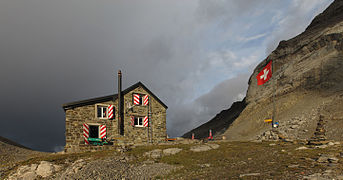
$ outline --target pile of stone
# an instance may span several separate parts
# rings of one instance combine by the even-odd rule
[[[278,130],[280,132],[284,135],[289,139],[296,140],[306,140],[310,138],[313,133],[312,128],[314,129],[316,127],[316,123],[319,119],[319,116],[321,109],[320,105],[315,107],[311,108],[311,111],[305,112],[301,113],[303,114],[294,115],[290,118],[285,119],[279,122],[280,124]]]
[[[258,135],[257,140],[270,141],[277,141],[281,139],[285,139],[285,138],[279,131],[275,130],[270,130],[266,131],[259,136]]]
[[[324,118],[321,114],[318,122],[317,127],[315,131],[313,138],[312,136],[311,138],[308,142],[309,145],[323,145],[328,143],[328,142],[325,135],[326,129],[325,131],[324,125],[325,123]]]
[[[303,134],[308,132],[307,128],[306,128],[308,125],[308,121],[311,120],[313,120],[312,121],[316,119],[316,115],[315,113],[312,117],[311,115],[313,114],[304,114],[301,116],[296,116],[286,121],[282,122],[280,122],[280,127],[279,125],[278,131],[283,132],[281,133],[287,135],[288,138],[293,139],[298,139],[304,136],[303,135]]]

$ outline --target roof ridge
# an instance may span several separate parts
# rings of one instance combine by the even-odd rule
[[[63,104],[62,107],[65,110],[77,107],[94,104],[100,102],[110,101],[116,99],[117,99],[118,94],[113,94],[111,95],[103,96],[94,98],[77,101],[72,102]],[[139,80],[138,82],[130,86],[122,91],[122,92],[124,95],[129,92],[138,87],[138,86],[142,86],[144,90],[145,90],[151,95],[163,106],[167,109],[168,107],[155,95],[141,82]]]

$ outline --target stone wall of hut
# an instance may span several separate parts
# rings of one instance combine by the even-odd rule
[[[83,125],[87,123],[89,125],[105,125],[107,129],[107,139],[114,139],[114,147],[118,142],[123,143],[146,143],[150,142],[157,143],[165,140],[166,136],[166,109],[155,99],[151,96],[149,96],[149,106],[137,105],[132,107],[133,104],[133,94],[138,93],[144,95],[149,93],[140,86],[130,92],[125,94],[123,98],[124,100],[124,134],[122,137],[118,132],[118,100],[93,104],[66,110],[66,129],[65,133],[66,139],[65,152],[75,152],[84,151],[88,149],[100,149],[93,147],[86,147],[91,145],[85,145],[85,142],[83,134]],[[97,110],[97,105],[108,105],[113,103],[115,111],[115,118],[112,120],[105,118],[106,119],[101,119],[96,116]],[[136,116],[143,117],[148,115],[149,109],[151,113],[150,118],[150,127],[136,127],[131,125],[131,117]],[[132,108],[127,108],[131,106]]]

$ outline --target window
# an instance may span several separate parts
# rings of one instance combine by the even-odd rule
[[[148,95],[135,93],[133,95],[133,104],[136,105],[148,105],[148,97],[149,99]]]
[[[103,105],[97,105],[97,117],[103,119],[107,118],[107,106]]]
[[[137,127],[143,127],[143,117],[134,117],[134,126]]]

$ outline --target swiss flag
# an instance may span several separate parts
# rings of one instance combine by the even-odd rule
[[[269,61],[269,62],[256,77],[257,79],[258,85],[262,85],[268,81],[272,76],[272,61]]]

